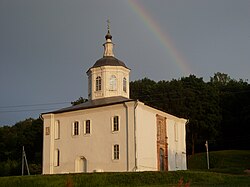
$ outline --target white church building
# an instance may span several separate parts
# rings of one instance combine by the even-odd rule
[[[44,132],[43,137],[43,162],[42,170],[43,174],[75,173],[86,172],[117,172],[150,171],[163,171],[186,170],[186,132],[185,127],[187,120],[172,115],[147,105],[140,101],[129,98],[129,77],[130,69],[121,61],[114,57],[112,38],[108,29],[104,46],[104,51],[103,58],[99,59],[87,72],[88,78],[88,101],[81,104],[42,114],[42,118],[44,122],[43,128]]]

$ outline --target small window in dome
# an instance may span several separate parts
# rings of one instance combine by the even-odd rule
[[[109,90],[111,91],[115,91],[117,88],[117,83],[116,76],[115,75],[111,75],[110,80],[110,86]]]
[[[127,81],[125,77],[123,79],[123,91],[126,92],[127,92]]]
[[[101,77],[99,75],[96,79],[96,91],[100,91],[101,89]]]

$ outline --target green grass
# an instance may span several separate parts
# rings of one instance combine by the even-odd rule
[[[217,151],[211,152],[209,153],[210,167],[210,171],[218,172],[223,173],[240,174],[244,174],[244,170],[249,169],[250,169],[250,151],[248,150],[226,150],[224,151]],[[192,170],[206,170],[207,166],[206,153],[201,153],[197,154],[194,154],[196,155],[190,157],[188,161],[188,168]]]
[[[4,177],[0,177],[0,186],[6,187],[13,186],[23,187],[62,186],[72,186],[76,187],[85,186],[114,186],[112,187],[121,186],[160,186],[176,186],[181,178],[183,178],[184,184],[190,181],[192,186],[250,186],[250,177],[246,175],[237,175],[216,173],[212,172],[192,171],[180,171],[176,172],[147,172],[125,173],[103,173],[81,174],[57,175],[32,176]]]
[[[121,186],[123,187],[128,186],[160,187],[171,186],[177,186],[181,179],[183,179],[183,187],[188,181],[193,186],[241,186],[243,187],[248,186],[250,187],[250,176],[243,172],[245,169],[249,168],[250,160],[250,151],[218,151],[216,152],[211,152],[210,155],[211,165],[212,169],[208,170],[206,168],[206,155],[203,153],[195,155],[189,159],[189,166],[190,170],[186,171],[166,172],[146,172],[112,173],[94,173],[59,175],[42,175],[32,176],[0,177],[0,187],[41,187],[45,186],[47,187],[66,186],[70,187],[91,186],[103,187],[104,186],[116,187]]]

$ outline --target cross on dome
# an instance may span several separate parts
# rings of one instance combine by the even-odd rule
[[[107,33],[105,37],[106,41],[107,42],[103,44],[104,48],[104,52],[103,57],[108,56],[113,56],[114,58],[113,48],[114,44],[112,42],[112,35],[110,33],[110,21],[108,18],[107,23],[107,29],[108,29]]]

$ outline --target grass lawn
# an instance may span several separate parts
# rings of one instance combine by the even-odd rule
[[[239,174],[245,174],[244,170],[249,169],[250,169],[250,151],[248,150],[225,150],[223,151],[217,151],[211,152],[209,153],[210,167],[210,171],[218,172],[222,173]],[[191,170],[207,170],[207,168],[206,153],[198,153],[188,159],[188,168]]]
[[[26,187],[55,186],[73,186],[77,187],[84,186],[152,186],[177,186],[181,178],[183,179],[183,185],[190,181],[190,186],[250,186],[250,176],[246,175],[225,174],[212,172],[192,171],[178,171],[176,172],[153,172],[119,173],[103,173],[81,174],[57,175],[31,176],[3,177],[0,178],[0,186],[13,187],[11,186]]]
[[[24,176],[4,177],[0,177],[0,187],[40,187],[46,186],[47,187],[66,186],[70,187],[91,186],[110,186],[114,187],[119,186],[145,186],[152,187],[175,186],[185,186],[186,183],[190,183],[190,186],[233,186],[231,187],[240,186],[244,187],[246,186],[250,186],[250,175],[243,173],[245,169],[249,168],[250,160],[250,151],[219,151],[210,153],[211,167],[210,171],[206,169],[206,158],[204,153],[195,155],[189,159],[189,170],[185,171],[159,172],[149,172],[107,173],[93,173],[73,174],[51,175]],[[182,185],[179,184],[183,181]]]

